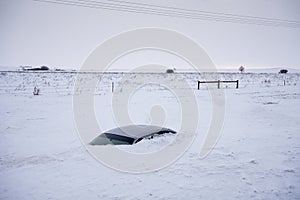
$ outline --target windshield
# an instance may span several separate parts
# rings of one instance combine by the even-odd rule
[[[123,145],[133,144],[134,140],[133,138],[126,137],[124,136],[116,135],[109,133],[103,133],[94,139],[90,144],[93,145],[106,145],[108,144],[121,145],[125,144]]]

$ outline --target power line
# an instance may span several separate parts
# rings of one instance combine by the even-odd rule
[[[182,17],[194,19],[198,19],[211,20],[226,22],[239,23],[244,23],[260,25],[279,26],[287,26],[292,27],[290,26],[294,24],[280,24],[280,21],[258,21],[258,22],[253,20],[249,21],[250,20],[246,21],[248,19],[230,18],[226,17],[226,19],[223,15],[221,19],[220,16],[204,15],[199,16],[199,14],[197,15],[192,15],[188,13],[176,12],[172,11],[172,12],[164,10],[154,10],[148,7],[136,7],[131,6],[129,7],[125,5],[119,4],[104,3],[104,2],[95,1],[77,0],[79,1],[61,0],[36,0],[38,1],[61,4],[77,6],[89,7],[92,8],[98,8],[114,10],[131,12],[149,14],[153,14],[174,17]],[[285,23],[296,23],[292,21],[287,22],[285,19]],[[150,5],[148,4],[138,4],[141,5]],[[117,1],[120,2],[125,2],[123,1]],[[109,1],[113,1],[115,0],[111,0]],[[157,6],[155,7],[159,7],[161,6]],[[168,7],[166,8],[170,8],[172,7]],[[165,11],[163,12],[160,11]],[[231,20],[236,20],[234,21]],[[300,25],[299,23],[298,26]]]
[[[107,2],[94,1],[90,0],[33,0],[40,2],[57,4],[62,5],[66,5],[82,7],[98,9],[102,9],[135,13],[143,14],[156,15],[170,17],[178,17],[190,19],[196,19],[213,21],[245,24],[249,24],[265,26],[285,27],[292,28],[300,28],[300,22],[296,21],[277,19],[266,18],[251,16],[230,14],[226,13],[217,13],[197,10],[176,8],[174,7],[162,6],[131,2],[118,0],[107,0]]]
[[[203,11],[188,9],[182,9],[173,7],[165,6],[160,6],[147,4],[130,2],[126,1],[114,0],[105,0],[111,2],[116,2],[121,3],[121,7],[122,6],[126,6],[133,4],[133,5],[138,5],[138,7],[134,6],[134,8],[139,9],[146,9],[144,8],[151,9],[152,9],[153,12],[153,7],[158,8],[160,8],[155,10],[157,10],[170,13],[171,11],[171,14],[180,14],[181,16],[198,17],[194,19],[202,19],[199,17],[205,17],[208,19],[225,21],[228,22],[228,20],[237,20],[237,22],[247,22],[244,20],[251,20],[253,21],[248,21],[248,23],[260,23],[263,19],[265,23],[283,23],[281,22],[288,23],[298,23],[300,26],[300,22],[293,21],[287,20],[274,19],[257,17],[249,16],[236,15],[223,13],[216,13]],[[98,2],[100,1],[86,0],[77,0],[82,2],[100,4],[98,3],[107,4],[109,3]],[[115,5],[116,7],[116,4],[109,4],[111,5]],[[117,4],[117,6],[120,6],[120,4]]]
[[[203,13],[208,14],[225,16],[238,17],[253,19],[257,19],[274,21],[279,21],[292,23],[296,23],[300,24],[300,22],[298,21],[289,20],[274,18],[267,18],[254,16],[244,15],[233,14],[218,12],[212,12],[200,10],[190,9],[179,8],[167,6],[152,5],[150,4],[140,3],[117,0],[105,0],[111,2],[116,2],[128,4],[141,5],[152,7],[163,8],[167,9],[171,9],[181,11],[186,11],[198,13]],[[90,0],[90,3],[91,2],[95,2],[97,1],[92,1]],[[89,1],[89,0],[81,0],[84,1]]]

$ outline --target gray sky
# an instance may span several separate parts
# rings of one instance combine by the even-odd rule
[[[104,41],[119,33],[133,29],[145,27],[156,27],[170,29],[182,33],[196,41],[199,45],[203,47],[218,68],[230,67],[235,68],[241,65],[251,68],[284,67],[300,69],[300,28],[271,27],[254,25],[239,24],[157,16],[79,7],[38,2],[29,0],[0,0],[0,66],[39,65],[46,65],[53,67],[79,68],[91,51]],[[300,0],[251,0],[247,1],[235,0],[190,0],[182,1],[176,0],[154,1],[145,1],[127,0],[134,2],[141,2],[158,5],[225,13],[300,21]],[[127,59],[119,60],[116,67],[130,65],[145,64],[152,62],[176,66],[185,65],[180,60],[172,59],[169,55],[165,55],[155,52],[146,52],[142,55],[131,55]]]

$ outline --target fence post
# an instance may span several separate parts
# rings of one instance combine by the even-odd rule
[[[112,82],[112,92],[114,92],[114,82]]]
[[[239,85],[239,80],[237,80],[236,83],[236,89],[238,89]]]
[[[218,89],[220,89],[220,80],[218,80]]]
[[[200,81],[198,81],[198,91],[200,88]]]

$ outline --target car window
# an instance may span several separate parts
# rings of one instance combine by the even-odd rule
[[[127,137],[118,135],[116,135],[108,133],[104,133],[94,139],[90,144],[93,145],[103,145],[112,144],[116,145],[131,144],[135,141],[133,140],[135,139]]]

